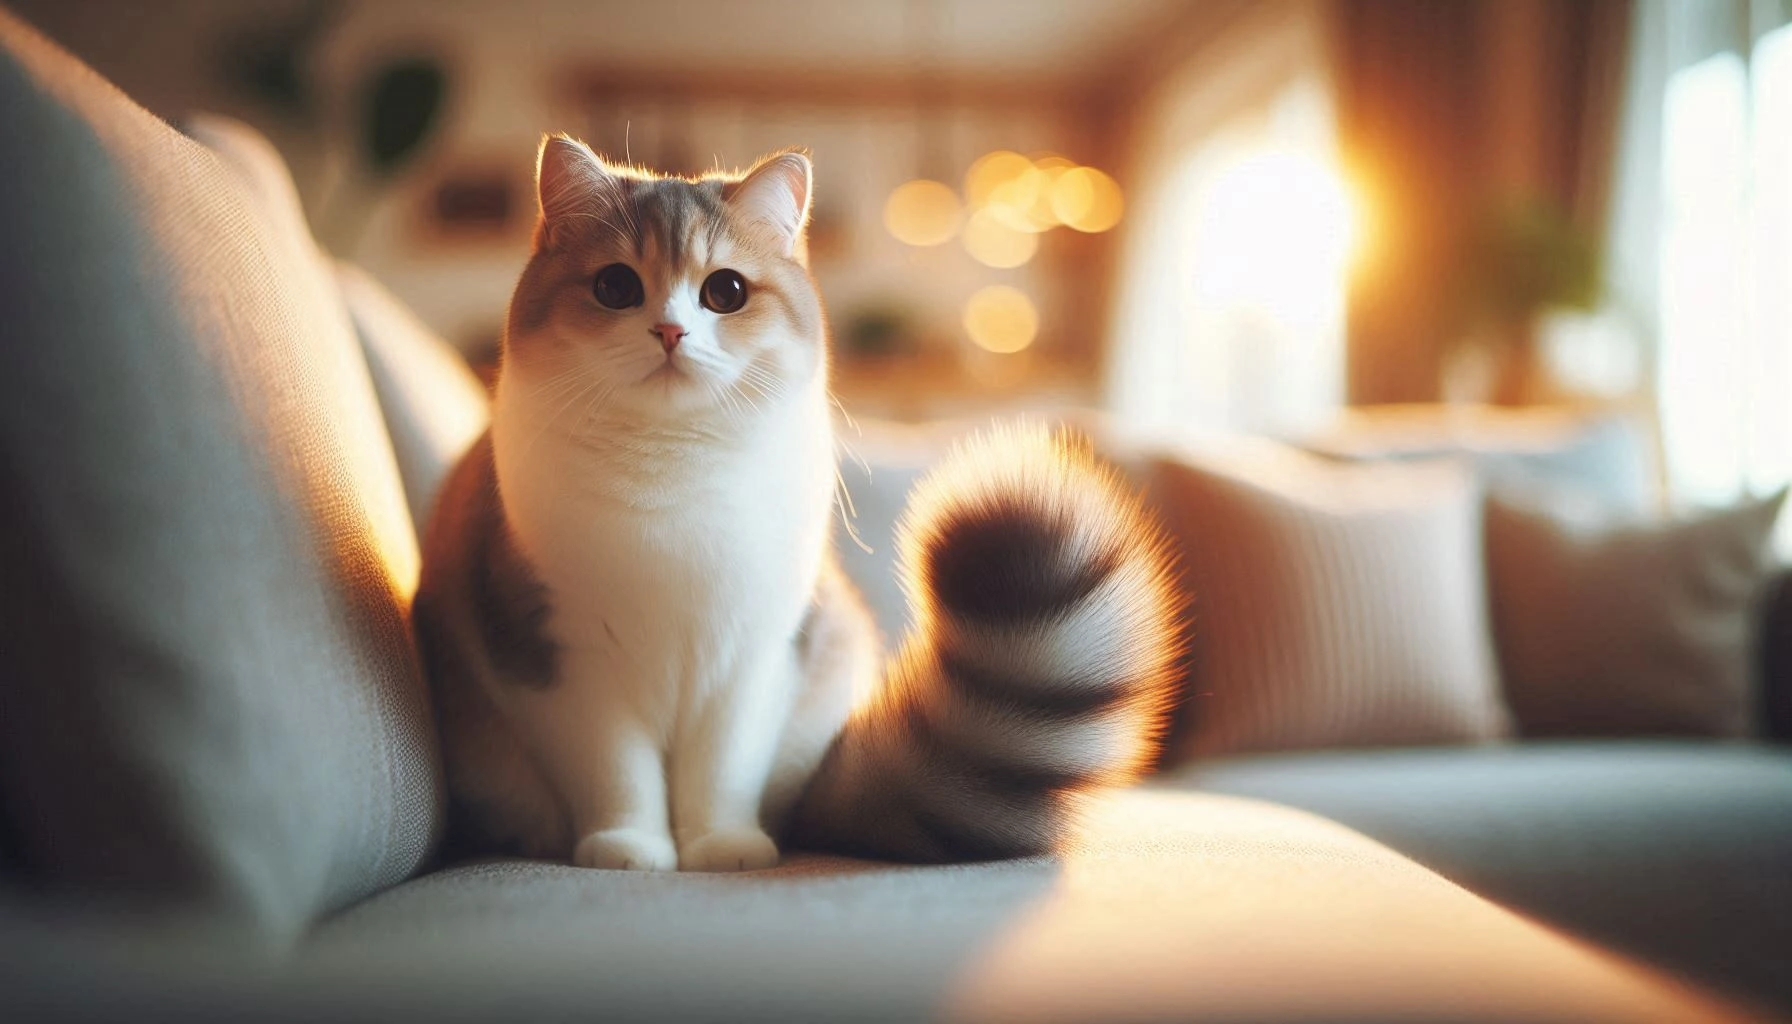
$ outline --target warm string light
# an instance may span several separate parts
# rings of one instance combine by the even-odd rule
[[[921,178],[899,185],[887,199],[884,210],[885,227],[900,241],[918,247],[938,246],[958,236],[969,256],[988,267],[1006,270],[1027,264],[1038,251],[1039,235],[1060,225],[1085,234],[1113,229],[1124,213],[1123,194],[1112,176],[1054,154],[1033,158],[1012,151],[996,150],[977,158],[965,175],[962,199],[948,184]],[[990,286],[973,294],[963,310],[963,324],[973,343],[997,354],[1018,352],[1030,346],[1038,330],[1038,313],[1026,294],[1010,286]]]
[[[957,195],[950,186],[938,181],[917,179],[905,183],[894,190],[887,199],[884,210],[885,225],[894,237],[907,244],[919,247],[938,245],[950,240],[958,231],[963,212]]]
[[[993,268],[1011,268],[1023,265],[1031,259],[1038,247],[1037,233],[1017,229],[1000,217],[989,206],[974,212],[964,227],[962,242],[967,252],[980,263]]]
[[[972,341],[981,348],[997,354],[1010,354],[1022,351],[1032,344],[1038,328],[1038,314],[1032,302],[1025,293],[1014,287],[1003,285],[991,285],[978,290],[967,301],[963,314],[963,324]]]

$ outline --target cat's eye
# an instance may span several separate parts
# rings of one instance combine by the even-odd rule
[[[739,273],[732,270],[718,270],[707,277],[702,286],[700,300],[705,308],[719,314],[734,313],[745,305],[748,295],[746,282]]]
[[[618,310],[641,306],[644,301],[644,289],[638,274],[626,264],[616,263],[604,267],[598,271],[593,286],[593,292],[598,302],[606,308]]]

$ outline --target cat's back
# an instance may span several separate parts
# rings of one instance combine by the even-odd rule
[[[510,851],[558,856],[567,842],[559,810],[538,771],[491,697],[501,687],[547,690],[556,682],[560,652],[546,632],[547,597],[533,570],[514,548],[497,483],[489,431],[466,453],[446,480],[424,534],[422,576],[413,609],[414,628],[437,713],[451,802],[449,847],[459,852]]]
[[[484,669],[500,674],[510,683],[538,686],[551,684],[556,658],[555,645],[546,633],[547,595],[536,574],[513,542],[496,477],[490,431],[472,446],[447,479],[424,536],[422,573],[414,616],[427,667],[432,677],[456,678]]]

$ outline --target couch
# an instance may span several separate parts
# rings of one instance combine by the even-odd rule
[[[633,874],[518,861],[441,863],[442,785],[429,703],[406,621],[431,486],[482,422],[482,395],[461,367],[378,284],[318,252],[275,152],[243,125],[198,118],[178,130],[152,116],[11,15],[0,10],[0,310],[0,650],[0,1020],[902,1020],[937,1017],[976,1020],[1731,1020],[1772,1012],[1761,989],[1705,983],[1555,927],[1519,893],[1474,878],[1439,850],[1477,848],[1476,827],[1501,833],[1499,799],[1568,764],[1524,757],[1517,771],[1439,751],[1482,806],[1442,827],[1429,786],[1353,805],[1325,788],[1343,772],[1405,776],[1385,762],[1221,766],[1091,801],[1077,838],[1053,858],[924,868],[793,854],[776,870],[743,875]],[[1711,762],[1709,794],[1760,820],[1785,809],[1784,760]],[[1547,816],[1526,819],[1556,847],[1567,872],[1585,868]],[[1762,820],[1748,847],[1785,864],[1785,837]],[[1646,812],[1690,833],[1703,825],[1655,803]],[[1728,860],[1682,882],[1704,892]]]
[[[1753,608],[1754,738],[1746,740],[1656,736],[1592,739],[1517,739],[1472,745],[1282,751],[1213,758],[1172,756],[1146,787],[1155,792],[1226,794],[1296,807],[1352,827],[1475,892],[1552,926],[1765,1006],[1792,1008],[1792,707],[1792,571],[1772,568]],[[859,582],[886,634],[901,631],[905,599],[890,577],[889,547],[906,490],[974,421],[914,427],[870,424],[847,436],[854,455],[842,467],[853,496],[855,533],[866,543],[843,548],[842,561]],[[1658,501],[1650,439],[1629,412],[1504,415],[1523,441],[1484,457],[1510,476],[1560,476],[1583,484],[1590,479],[1614,503],[1649,508]],[[1175,439],[1131,434],[1096,415],[1069,418],[1148,491],[1154,458],[1179,446]],[[1331,458],[1368,444],[1389,459],[1411,439],[1393,445],[1375,431],[1353,429],[1347,446],[1336,431],[1300,441]],[[1534,444],[1538,422],[1550,424],[1548,443]],[[1425,451],[1436,450],[1439,430],[1427,428]],[[1400,409],[1388,419],[1410,422],[1415,410]]]

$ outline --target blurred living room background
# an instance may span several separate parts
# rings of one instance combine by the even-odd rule
[[[373,273],[476,364],[488,366],[533,219],[532,158],[542,131],[569,130],[611,156],[678,173],[739,166],[778,146],[808,146],[819,166],[812,262],[832,314],[839,400],[854,415],[909,421],[1091,406],[1140,429],[1308,437],[1334,430],[1345,407],[1438,402],[1460,426],[1483,404],[1624,409],[1648,430],[1661,491],[1676,505],[1710,505],[1776,488],[1792,470],[1792,196],[1792,35],[1785,0],[1394,0],[1040,0],[907,0],[889,3],[543,0],[501,4],[443,0],[23,0],[20,12],[153,110],[174,119],[194,109],[234,114],[268,134],[287,158],[321,244]]]
[[[0,0],[0,228],[13,260],[0,268],[0,462],[12,676],[0,696],[0,874],[166,888],[168,864],[263,895],[289,924],[434,958],[422,936],[504,944],[521,935],[595,961],[642,929],[681,950],[714,940],[727,976],[760,979],[749,951],[822,985],[863,980],[880,998],[908,985],[906,955],[858,942],[887,924],[942,965],[984,938],[941,944],[930,912],[991,907],[1013,865],[940,873],[965,888],[878,891],[934,893],[897,913],[853,915],[850,878],[775,879],[748,911],[694,886],[707,917],[597,872],[557,875],[553,891],[505,882],[463,904],[430,849],[428,809],[444,800],[421,663],[405,624],[439,482],[483,430],[506,304],[532,240],[536,149],[544,132],[570,131],[607,156],[681,174],[742,166],[777,147],[807,146],[818,173],[809,254],[830,315],[843,443],[840,560],[891,638],[910,614],[892,563],[894,525],[912,484],[954,435],[1015,413],[1076,422],[1145,495],[1180,553],[1192,627],[1180,703],[1150,789],[1288,804],[1358,831],[1477,896],[1783,1017],[1792,996],[1792,514],[1781,514],[1792,472],[1792,0],[323,0]],[[1475,1019],[1463,994],[1534,996],[1501,979],[1454,903],[1442,930],[1409,930],[1384,913],[1417,891],[1331,882],[1333,868],[1380,864],[1327,851],[1288,868],[1275,830],[1239,845],[1192,817],[1212,845],[1137,907],[1068,919],[1066,945],[1127,1006],[1136,976],[1223,975],[1352,1019]],[[1423,1011],[1349,1014],[1302,987],[1320,977],[1423,999]],[[1152,835],[1159,862],[1106,861],[1130,882],[1184,858]],[[1028,967],[1022,988],[1056,993],[1090,975]],[[809,943],[798,957],[745,935],[768,921]],[[1305,965],[1288,935],[1359,957]],[[1621,1018],[1550,1001],[1525,1019]],[[615,984],[580,960],[563,995]],[[1236,863],[1265,864],[1261,888],[1230,889]],[[1107,853],[1045,878],[1060,893]]]

